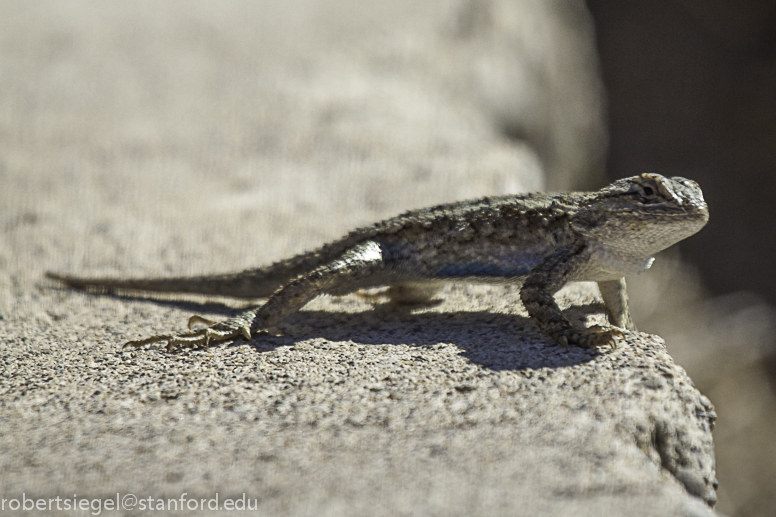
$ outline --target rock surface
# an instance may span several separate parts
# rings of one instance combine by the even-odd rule
[[[335,238],[349,229],[410,208],[470,197],[544,188],[543,173],[577,164],[576,176],[553,175],[558,184],[589,181],[602,139],[595,68],[587,19],[581,4],[492,2],[375,4],[328,1],[316,3],[226,3],[109,4],[84,2],[0,3],[0,236],[0,498],[111,497],[117,492],[145,498],[247,498],[269,515],[712,515],[704,502],[714,502],[713,409],[656,337],[632,332],[616,351],[565,350],[540,335],[524,313],[515,288],[447,287],[435,307],[402,311],[378,304],[374,309],[357,296],[318,299],[281,326],[282,333],[201,352],[169,355],[156,348],[121,353],[121,342],[181,327],[192,312],[221,318],[241,305],[222,299],[90,295],[58,288],[42,278],[44,270],[125,276],[217,272],[253,267]],[[603,323],[595,288],[580,283],[558,295],[573,317]]]

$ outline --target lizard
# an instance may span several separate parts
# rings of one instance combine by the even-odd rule
[[[414,210],[353,231],[340,239],[269,266],[235,273],[177,278],[85,278],[48,272],[46,276],[74,289],[111,291],[120,290],[189,293],[247,298],[268,298],[264,304],[217,323],[196,315],[190,318],[188,331],[158,335],[126,343],[124,348],[136,348],[156,342],[166,342],[168,352],[180,348],[208,348],[212,343],[242,338],[250,340],[256,333],[270,329],[320,294],[341,295],[372,287],[389,286],[387,294],[394,303],[422,303],[428,301],[438,287],[445,282],[520,284],[520,298],[531,319],[544,334],[563,346],[576,345],[589,348],[609,346],[613,349],[625,330],[635,330],[628,306],[625,275],[642,273],[652,265],[655,254],[699,231],[708,222],[708,208],[698,184],[690,179],[647,173],[615,181],[597,192],[533,193],[482,198]],[[611,327],[593,326],[589,328],[573,326],[558,307],[553,295],[570,281],[597,281]]]

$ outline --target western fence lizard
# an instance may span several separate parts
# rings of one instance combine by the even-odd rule
[[[538,193],[485,198],[415,210],[355,231],[315,250],[264,267],[231,274],[176,278],[136,279],[81,278],[49,273],[48,277],[78,289],[123,290],[211,294],[243,298],[269,298],[264,305],[215,324],[195,315],[189,321],[189,331],[155,336],[126,343],[125,347],[137,347],[166,340],[168,352],[176,347],[207,348],[211,343],[241,337],[248,339],[257,332],[270,329],[320,294],[341,295],[369,287],[390,286],[387,294],[398,302],[421,302],[429,298],[438,284],[450,281],[473,283],[522,283],[521,298],[531,318],[543,332],[564,346],[574,344],[586,347],[613,346],[622,332],[616,328],[577,328],[562,313],[552,295],[570,281],[597,281],[612,325],[625,329],[635,329],[629,313],[624,275],[642,272],[651,266],[654,254],[698,232],[708,221],[708,209],[698,184],[682,177],[667,178],[657,174],[644,174],[619,180],[596,192],[552,194]],[[209,326],[191,329],[203,323]]]

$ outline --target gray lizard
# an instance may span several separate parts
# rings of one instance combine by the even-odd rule
[[[387,293],[395,302],[426,302],[441,283],[451,281],[471,283],[522,284],[520,295],[527,312],[540,329],[563,346],[573,344],[585,347],[614,346],[623,329],[634,329],[629,310],[624,276],[649,269],[656,253],[698,232],[708,222],[708,209],[698,184],[682,177],[667,178],[657,174],[644,174],[616,181],[599,191],[555,194],[537,193],[484,198],[415,210],[355,231],[315,250],[264,267],[231,274],[173,278],[130,279],[84,278],[48,273],[48,277],[74,288],[92,290],[132,290],[205,294],[247,298],[270,298],[262,305],[216,324],[194,315],[189,321],[189,331],[160,335],[126,343],[125,347],[137,347],[165,340],[168,351],[176,347],[207,348],[211,343],[242,337],[249,339],[257,332],[270,329],[320,294],[341,295],[369,287],[390,286]],[[612,327],[579,328],[572,325],[556,304],[553,295],[569,281],[597,281]]]

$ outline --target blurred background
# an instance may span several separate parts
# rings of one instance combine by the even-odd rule
[[[652,307],[635,307],[640,329],[663,335],[674,358],[687,369],[697,386],[715,403],[719,416],[715,435],[721,512],[737,516],[776,515],[776,355],[773,305],[776,301],[776,275],[772,274],[776,253],[773,200],[776,196],[776,4],[768,0],[727,1],[670,0],[657,4],[641,1],[587,0],[594,21],[601,71],[607,94],[609,141],[606,171],[610,179],[645,171],[689,177],[699,182],[710,207],[711,221],[703,231],[679,245],[682,262],[657,261],[661,278],[633,280],[631,297],[637,305],[651,298],[637,291],[653,292]],[[663,289],[644,282],[665,282]]]
[[[719,417],[715,434],[720,512],[736,517],[776,515],[776,343],[776,277],[770,273],[776,253],[771,202],[776,190],[776,5],[770,0],[668,0],[660,2],[599,0],[396,0],[391,2],[346,0],[110,2],[81,0],[26,2],[0,0],[0,305],[0,319],[50,323],[64,318],[55,308],[41,309],[47,291],[35,291],[45,269],[94,274],[181,274],[253,267],[338,237],[346,230],[412,208],[477,196],[540,190],[598,189],[612,179],[647,172],[684,176],[700,182],[710,207],[711,221],[701,233],[661,255],[647,274],[628,280],[635,322],[641,330],[664,336],[671,354],[716,406]],[[87,313],[78,316],[104,325],[105,317]],[[253,228],[273,228],[255,239]]]

